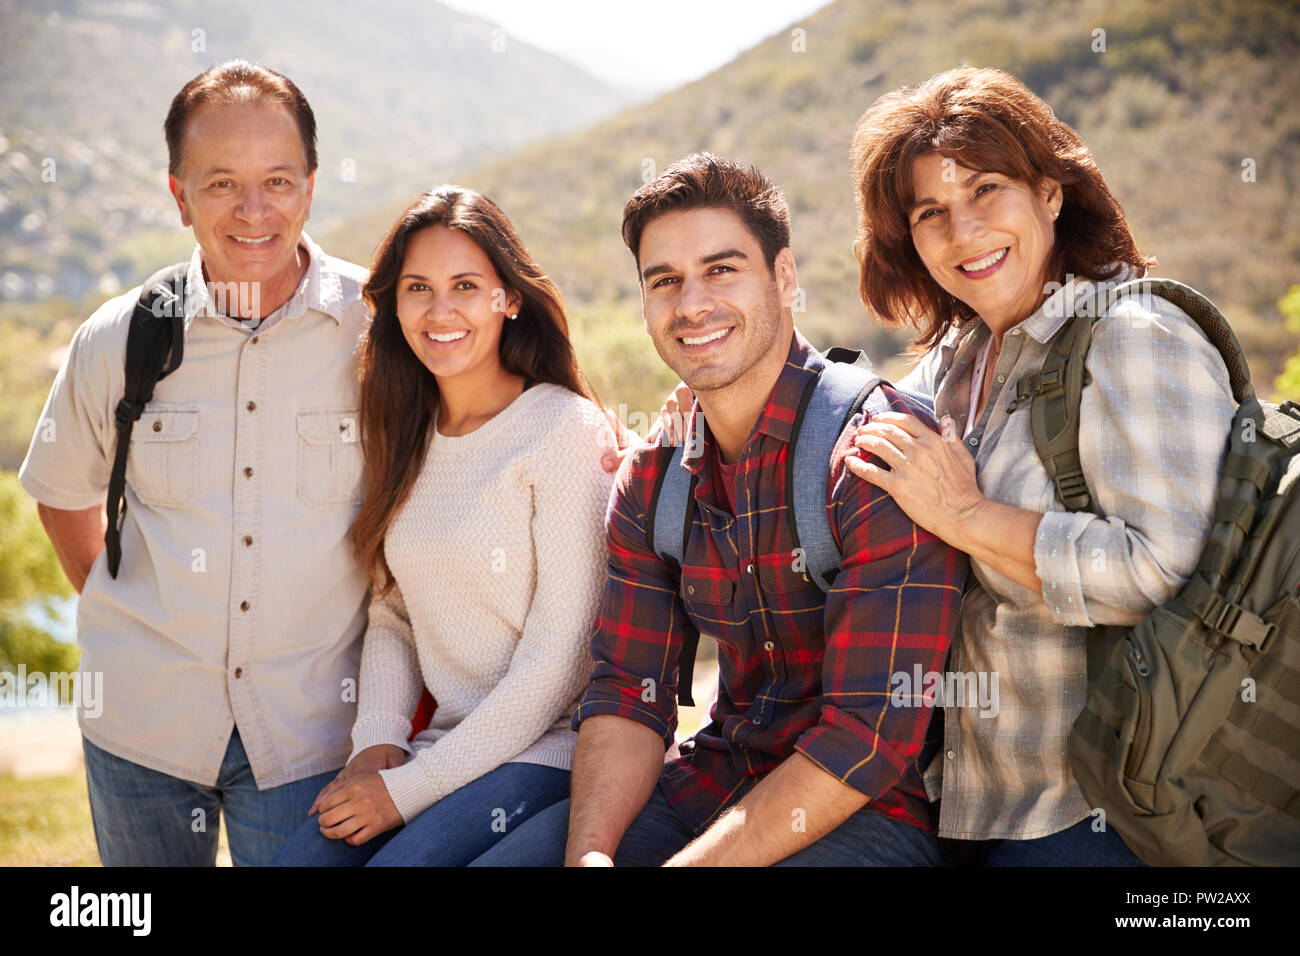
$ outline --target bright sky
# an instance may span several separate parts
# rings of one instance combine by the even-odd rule
[[[802,18],[829,3],[825,0],[622,0],[442,0],[446,5],[500,24],[510,36],[569,59],[607,82],[648,92],[660,92],[696,79],[719,67],[764,38],[795,24]]]

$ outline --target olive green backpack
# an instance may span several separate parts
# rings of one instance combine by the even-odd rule
[[[1177,281],[1148,279],[1094,292],[1057,336],[1041,370],[1017,383],[1018,399],[1031,401],[1031,425],[1038,454],[1070,511],[1091,510],[1091,497],[1081,470],[1078,449],[1079,408],[1093,323],[1113,301],[1128,295],[1157,295],[1183,309],[1201,328],[1225,359],[1237,408],[1224,462],[1211,533],[1195,573],[1177,596],[1156,609],[1105,653],[1104,629],[1095,628],[1088,641],[1089,694],[1068,741],[1069,758],[1081,792],[1141,860],[1152,865],[1300,865],[1300,407],[1293,400],[1278,406],[1256,399],[1244,355],[1224,316],[1208,299]]]

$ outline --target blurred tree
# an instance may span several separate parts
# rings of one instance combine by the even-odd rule
[[[49,608],[51,599],[74,594],[41,525],[34,503],[21,487],[14,471],[0,471],[0,670],[15,671],[21,663],[29,673],[69,672],[76,669],[79,658],[79,647],[55,639],[27,619],[27,608],[33,601],[42,602]]]

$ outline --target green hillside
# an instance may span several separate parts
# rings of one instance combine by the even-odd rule
[[[443,170],[475,164],[536,138],[585,126],[615,112],[633,99],[563,59],[521,43],[487,21],[424,0],[369,0],[362,9],[325,11],[309,0],[228,0],[218,5],[195,0],[105,3],[92,0],[0,0],[0,254],[0,299],[28,300],[129,287],[193,247],[166,189],[166,152],[161,126],[172,97],[193,76],[219,61],[241,56],[290,75],[312,104],[318,120],[320,166],[311,229],[320,229],[386,201]]]
[[[610,401],[657,407],[663,376],[639,321],[635,273],[618,234],[622,204],[641,183],[644,169],[659,169],[688,152],[706,149],[757,165],[784,186],[793,214],[793,247],[808,311],[796,318],[819,346],[834,342],[867,347],[879,365],[905,343],[872,325],[859,302],[852,244],[855,220],[847,147],[858,116],[883,92],[960,64],[1001,67],[1020,77],[1083,135],[1129,216],[1144,252],[1159,257],[1158,271],[1202,288],[1224,308],[1249,352],[1256,378],[1266,390],[1297,341],[1280,320],[1276,303],[1300,274],[1300,109],[1300,15],[1286,3],[1131,0],[1076,2],[839,0],[704,78],[582,132],[531,145],[502,159],[446,177],[486,192],[503,205],[534,252],[578,309],[579,354]],[[323,237],[335,252],[364,262],[401,204],[389,204]],[[640,351],[648,372],[629,376],[627,357],[616,371],[607,367],[612,337]],[[1242,182],[1245,158],[1254,159],[1255,182]],[[1105,52],[1093,52],[1097,28],[1105,30]],[[794,27],[804,30],[802,53]]]

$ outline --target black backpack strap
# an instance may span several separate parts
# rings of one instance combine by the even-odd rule
[[[179,263],[155,273],[143,286],[131,317],[126,350],[124,395],[116,406],[114,420],[117,439],[107,498],[106,558],[110,576],[115,579],[121,563],[120,529],[125,510],[125,470],[133,426],[152,397],[156,382],[180,366],[183,356],[185,283],[189,263]]]

